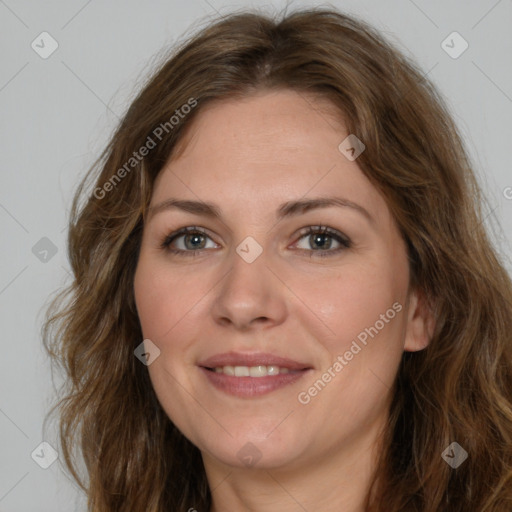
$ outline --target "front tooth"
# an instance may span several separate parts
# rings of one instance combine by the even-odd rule
[[[255,367],[251,367],[249,368],[249,372],[251,377],[262,377],[267,376],[267,367],[265,366],[257,366]]]
[[[227,375],[234,376],[235,374],[235,368],[232,366],[224,366],[222,369],[223,373]]]
[[[267,366],[267,374],[270,375],[278,375],[279,373],[279,367],[277,366]]]
[[[249,368],[250,367],[244,366],[235,366],[234,369],[234,375],[238,377],[246,377],[250,375]]]
[[[287,368],[281,368],[278,366],[273,365],[267,366],[262,365],[253,367],[241,366],[231,366],[215,367],[214,370],[217,373],[222,373],[226,375],[240,377],[264,377],[268,375],[270,376],[282,374],[286,374],[291,371]]]

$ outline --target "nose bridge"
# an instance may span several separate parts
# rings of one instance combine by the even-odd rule
[[[231,255],[229,263],[231,272],[227,273],[224,291],[237,297],[248,303],[254,302],[259,297],[270,292],[269,288],[273,285],[269,283],[268,277],[269,271],[267,267],[269,263],[269,251],[264,249],[253,237],[247,237],[237,246]]]
[[[265,319],[272,322],[277,322],[281,320],[285,309],[283,299],[280,295],[280,287],[278,281],[269,269],[271,257],[270,251],[266,249],[252,237],[247,237],[235,247],[228,259],[229,270],[222,281],[213,305],[213,313],[216,321],[230,322],[239,327],[249,326],[253,321]]]

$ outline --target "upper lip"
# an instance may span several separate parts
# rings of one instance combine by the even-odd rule
[[[207,368],[213,368],[227,366],[245,366],[249,367],[256,366],[278,366],[281,368],[287,368],[291,370],[297,370],[310,369],[311,365],[268,353],[251,353],[228,352],[215,355],[198,363],[199,366]]]

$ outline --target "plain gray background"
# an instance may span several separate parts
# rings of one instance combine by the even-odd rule
[[[14,0],[0,0],[0,82],[1,150],[0,225],[2,233],[0,279],[0,308],[3,333],[0,376],[0,512],[85,511],[85,500],[62,472],[58,460],[47,469],[41,468],[30,455],[44,452],[40,445],[43,440],[58,448],[53,424],[43,433],[43,419],[54,397],[49,363],[41,347],[40,329],[45,304],[51,294],[70,280],[66,251],[66,225],[73,192],[79,180],[99,154],[141,82],[165,49],[183,36],[196,31],[212,17],[248,7],[269,8],[271,12],[280,11],[286,2],[225,2],[221,0],[157,1],[57,0],[45,2]],[[508,257],[512,235],[512,179],[509,154],[512,136],[512,74],[510,56],[512,52],[512,0],[351,0],[330,3],[344,12],[355,14],[372,23],[418,63],[444,94],[465,140],[489,201],[486,207],[486,225],[493,227],[500,252]],[[444,51],[442,42],[456,30],[470,46],[456,59]],[[58,44],[57,50],[45,60],[31,46],[33,42],[50,50],[50,39],[39,34],[46,31]],[[448,40],[453,52],[462,49],[463,40],[453,35]],[[290,2],[289,10],[327,2]]]

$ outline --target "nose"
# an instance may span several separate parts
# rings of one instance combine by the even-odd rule
[[[215,322],[225,327],[230,327],[235,330],[245,331],[256,328],[265,328],[281,324],[285,319],[287,312],[285,289],[283,282],[279,279],[275,270],[270,267],[265,251],[255,260],[249,263],[234,251],[229,262],[230,267],[222,281],[214,298],[212,308],[212,314]]]

